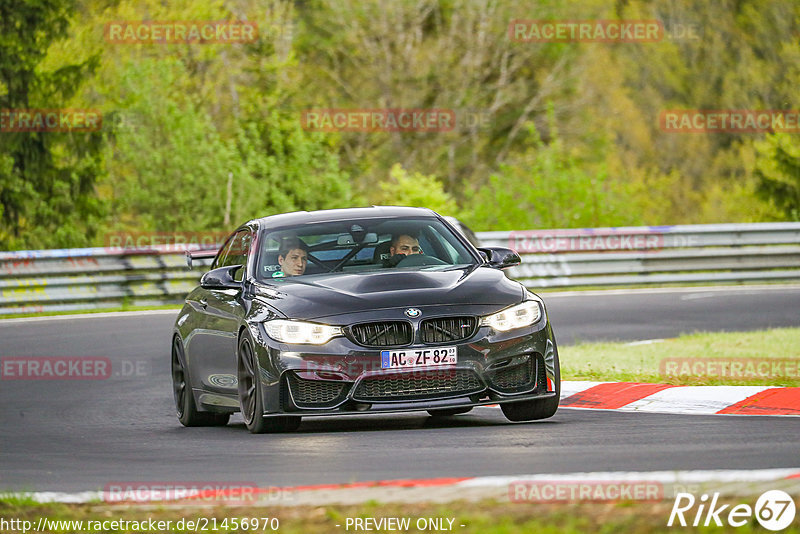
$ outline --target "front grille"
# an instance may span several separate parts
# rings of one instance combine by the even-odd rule
[[[492,383],[496,389],[507,392],[515,390],[529,388],[532,384],[534,376],[534,358],[528,357],[524,362],[514,365],[510,365],[494,372],[492,378]]]
[[[412,400],[439,397],[459,396],[472,394],[484,390],[483,386],[474,372],[467,369],[440,369],[442,370],[417,371],[373,376],[364,378],[359,384],[353,396],[355,400],[370,402]]]
[[[428,319],[423,321],[420,326],[422,339],[423,343],[443,343],[460,341],[471,337],[474,333],[477,322],[475,317],[445,317]]]
[[[403,321],[385,321],[381,322],[364,323],[355,325],[350,328],[354,341],[361,345],[373,347],[378,347],[401,346],[410,344],[412,340],[412,328],[410,323]]]
[[[300,408],[307,407],[314,407],[318,408],[336,405],[337,403],[341,401],[346,393],[346,383],[334,381],[316,380],[301,379],[292,373],[288,373],[288,382],[295,405]]]

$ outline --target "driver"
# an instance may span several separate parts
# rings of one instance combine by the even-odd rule
[[[284,240],[279,251],[278,262],[284,275],[289,276],[296,276],[303,275],[306,269],[308,260],[307,246],[299,238],[290,238]]]
[[[389,251],[391,256],[399,255],[424,254],[420,246],[417,238],[407,234],[401,234],[393,237]]]

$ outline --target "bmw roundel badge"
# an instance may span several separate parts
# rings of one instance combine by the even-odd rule
[[[409,308],[404,311],[404,314],[410,318],[415,318],[419,317],[422,313],[423,312],[419,309],[415,308]]]

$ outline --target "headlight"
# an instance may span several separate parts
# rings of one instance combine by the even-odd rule
[[[279,342],[294,344],[313,344],[317,345],[325,343],[334,337],[342,335],[342,331],[341,327],[290,320],[276,319],[264,323],[268,335],[273,339]]]
[[[495,330],[502,332],[535,324],[542,316],[541,307],[537,301],[527,301],[483,318],[481,322],[481,326],[489,326]]]

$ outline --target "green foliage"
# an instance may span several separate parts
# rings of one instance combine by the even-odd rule
[[[300,210],[311,210],[347,207],[352,201],[348,178],[339,168],[338,155],[326,148],[322,135],[304,131],[297,120],[273,109],[262,121],[245,123],[239,144],[245,171],[250,178],[253,187],[248,190],[243,190],[241,199],[249,216],[262,216],[270,214]]]
[[[200,231],[220,228],[223,222],[228,174],[240,175],[241,165],[232,146],[221,139],[209,116],[173,88],[181,86],[186,73],[182,64],[175,60],[145,59],[122,68],[118,89],[126,96],[126,109],[118,111],[120,117],[110,148],[112,155],[109,159],[111,171],[108,178],[111,194],[113,220],[118,230],[133,229],[140,231]]]
[[[798,150],[791,134],[673,133],[661,131],[658,114],[669,109],[792,109],[800,94],[800,3],[792,0],[727,0],[705,3],[688,0],[591,0],[577,4],[507,0],[494,2],[343,0],[180,0],[0,0],[0,108],[98,108],[105,118],[102,133],[0,133],[0,249],[97,245],[107,232],[227,230],[247,218],[285,211],[349,206],[367,203],[422,205],[462,217],[479,230],[784,220],[798,220]],[[508,24],[513,19],[617,19],[662,20],[668,34],[656,43],[526,43],[508,38]],[[256,22],[259,40],[246,44],[127,44],[105,42],[102,29],[110,21],[213,21],[241,19]],[[368,109],[397,108],[452,110],[456,120],[453,130],[437,132],[308,132],[301,126],[302,113],[310,108]]]
[[[97,132],[81,133],[73,132],[59,133],[50,131],[28,132],[2,131],[0,135],[0,249],[31,248],[85,245],[97,228],[102,210],[93,190],[96,177],[101,173],[100,162],[101,135]],[[67,61],[52,68],[44,68],[47,51],[66,36],[70,15],[74,8],[74,2],[67,0],[1,0],[0,8],[0,110],[56,109],[64,108],[96,65],[96,57],[92,56],[81,62]]]
[[[120,110],[121,122],[112,141],[112,174],[109,180],[117,223],[124,228],[135,225],[138,230],[175,231],[225,230],[228,178],[232,181],[228,227],[253,217],[302,209],[321,209],[346,206],[350,200],[347,178],[339,169],[336,154],[326,150],[319,135],[303,131],[298,123],[273,109],[258,121],[241,121],[234,140],[226,141],[203,109],[173,89],[187,84],[187,74],[181,62],[167,59],[147,59],[131,64],[124,70],[119,88],[126,97],[124,110]]]
[[[389,173],[390,179],[379,184],[379,192],[375,197],[375,204],[386,205],[426,207],[444,215],[457,216],[458,207],[451,195],[444,191],[442,183],[433,175],[424,175],[418,172],[410,173],[397,163],[392,166]]]
[[[758,190],[761,195],[773,201],[787,220],[800,221],[800,146],[793,135],[782,133],[767,136],[766,140],[756,144],[759,156],[757,161],[756,174],[759,179]]]
[[[261,39],[247,48],[223,44],[182,46],[110,47],[105,49],[107,59],[99,76],[99,96],[115,127],[108,140],[109,179],[102,184],[101,193],[111,206],[112,216],[107,224],[115,231],[224,231],[249,218],[287,211],[348,206],[353,201],[347,176],[339,169],[337,152],[323,135],[304,131],[293,114],[276,105],[286,93],[277,74],[292,61],[288,55],[279,56],[285,35],[271,30],[284,24],[290,12],[287,3],[272,2],[272,9],[258,20]],[[173,8],[155,2],[149,6],[161,20],[215,20],[236,18],[218,3],[206,4],[200,1]],[[122,1],[108,18],[114,20],[132,20],[138,6]]]
[[[591,171],[574,150],[568,150],[551,123],[551,138],[549,143],[543,142],[533,124],[528,125],[530,144],[528,150],[511,163],[501,165],[499,172],[492,174],[488,184],[476,190],[469,200],[470,209],[464,213],[465,222],[473,228],[480,230],[510,230],[515,229],[615,226],[633,223],[624,186],[612,180],[603,164],[594,165]]]

